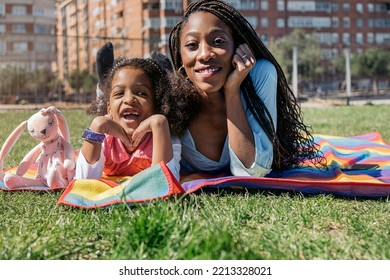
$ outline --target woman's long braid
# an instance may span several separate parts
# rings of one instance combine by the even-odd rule
[[[201,1],[195,2],[189,5],[182,21],[177,24],[173,29],[170,35],[170,50],[174,66],[176,70],[180,68],[182,64],[180,53],[180,37],[182,28],[186,23],[190,15],[195,12],[202,11],[212,13],[226,23],[232,30],[236,46],[246,42],[254,54],[256,59],[268,59],[275,67],[278,75],[277,88],[277,131],[275,132],[271,116],[263,102],[256,93],[251,79],[249,74],[240,87],[248,106],[256,120],[263,129],[268,137],[274,145],[274,152],[273,169],[279,171],[294,167],[301,165],[304,161],[312,162],[314,165],[323,164],[323,155],[318,151],[318,146],[314,141],[310,128],[303,123],[299,105],[294,95],[289,87],[282,69],[276,60],[259,38],[257,34],[250,24],[240,13],[225,2],[215,1]]]

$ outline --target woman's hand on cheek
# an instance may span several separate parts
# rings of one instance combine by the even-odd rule
[[[225,89],[233,90],[234,89],[238,90],[242,82],[256,63],[256,61],[252,52],[246,43],[238,46],[232,59],[233,70],[227,78],[225,85]]]

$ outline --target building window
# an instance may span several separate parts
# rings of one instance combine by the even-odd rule
[[[285,26],[285,20],[282,18],[278,18],[276,24],[278,28],[284,28]]]
[[[247,20],[254,29],[256,29],[258,25],[257,21],[257,17],[246,17]]]
[[[6,43],[4,42],[0,42],[0,53],[1,55],[5,55],[6,53]]]
[[[27,13],[27,11],[26,6],[19,5],[15,5],[13,6],[12,7],[12,14],[15,15],[26,15]]]
[[[348,3],[343,3],[343,8],[344,12],[350,12],[350,4]]]
[[[258,0],[241,0],[241,7],[239,8],[244,9],[256,9],[257,11],[258,7]]]
[[[28,43],[26,42],[14,42],[13,45],[13,52],[18,53],[23,53],[28,51]]]
[[[264,34],[263,33],[260,37],[261,41],[265,44],[269,43],[268,42],[268,35]]]
[[[356,43],[362,45],[363,43],[363,34],[361,33],[356,33]]]
[[[45,11],[43,7],[33,7],[33,15],[39,16],[43,16],[45,15]]]
[[[390,33],[377,33],[375,36],[375,43],[379,44],[390,43]]]
[[[268,10],[269,6],[268,0],[261,0],[261,10],[265,11]]]
[[[151,29],[156,30],[160,29],[160,19],[158,18],[150,18],[145,20],[143,28],[146,29]],[[169,19],[167,18],[165,18],[162,24],[162,26],[167,26]]]
[[[26,24],[13,24],[12,29],[13,32],[16,33],[27,33],[27,31]]]
[[[339,34],[337,33],[333,33],[332,40],[333,43],[338,43],[339,41]]]
[[[336,33],[328,33],[324,32],[326,33],[316,33],[317,38],[319,43],[325,45],[330,45],[338,42],[338,34]]]
[[[170,10],[174,10],[178,12],[182,12],[183,7],[182,0],[169,0],[165,1],[161,1],[161,8],[164,9]],[[157,8],[158,10],[158,7]]]
[[[227,2],[236,9],[239,10],[241,9],[240,1],[234,0],[227,0],[229,1],[225,1]]]
[[[277,3],[277,10],[280,11],[284,11],[285,9],[285,1],[283,0],[278,0]]]
[[[356,27],[358,28],[362,28],[363,26],[363,19],[357,19],[356,22]]]
[[[268,27],[268,18],[266,17],[262,17],[261,20],[261,27]]]
[[[161,22],[162,27],[167,27],[171,28],[172,27],[179,21],[180,21],[180,17],[167,17],[162,19],[162,24]],[[154,25],[152,23],[152,27],[153,26],[155,26],[159,24],[159,18],[158,20],[157,18],[158,22],[155,21]],[[159,29],[159,26],[158,27]]]
[[[288,20],[288,27],[293,28],[324,28],[331,27],[331,19],[328,17],[289,17]]]
[[[350,26],[350,18],[348,17],[344,17],[343,20],[343,27],[345,28],[349,28]]]
[[[96,17],[101,14],[101,8],[99,7],[95,7],[92,11],[92,16],[95,17]]]
[[[356,6],[356,11],[359,13],[363,13],[364,12],[363,8],[363,4],[361,3],[357,3]]]
[[[369,32],[368,34],[367,32],[367,43],[372,43],[370,44],[374,43],[374,33]]]
[[[50,34],[50,32],[51,26],[40,24],[35,24],[34,27],[34,33],[39,34]]]
[[[339,51],[335,48],[328,49],[324,48],[322,49],[321,50],[321,56],[320,54],[321,59],[326,59],[328,60],[336,57],[339,56],[338,52]]]
[[[315,11],[316,7],[315,8],[315,3],[312,1],[305,2],[301,1],[288,1],[287,4],[287,10],[290,11],[297,11],[304,12],[311,11]]]
[[[48,53],[52,51],[51,45],[47,43],[40,42],[36,42],[35,45],[35,50],[38,52],[44,52]]]
[[[374,5],[375,4],[369,3],[368,2],[367,7],[368,12],[374,12]]]
[[[5,24],[0,23],[0,33],[5,33],[6,29],[6,28]]]
[[[350,45],[350,34],[348,33],[343,33],[343,43],[346,45]]]
[[[390,12],[390,5],[385,3],[377,3],[379,4],[375,4],[375,11],[378,12]]]
[[[339,19],[337,17],[333,17],[331,20],[331,24],[333,28],[335,28],[339,27]]]
[[[388,28],[390,27],[390,18],[379,18],[375,19],[375,27]]]
[[[0,16],[6,15],[5,14],[5,5],[4,4],[0,4]]]

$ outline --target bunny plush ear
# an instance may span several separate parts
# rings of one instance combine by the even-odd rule
[[[0,151],[0,178],[2,182],[3,180],[3,172],[4,160],[5,158],[9,153],[14,145],[23,133],[27,126],[27,121],[24,121],[11,133],[4,143]]]

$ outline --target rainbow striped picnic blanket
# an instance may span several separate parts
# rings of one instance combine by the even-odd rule
[[[279,174],[272,172],[265,177],[234,176],[216,175],[210,175],[197,173],[182,176],[180,183],[176,180],[165,164],[161,163],[150,168],[132,177],[107,177],[100,180],[89,179],[85,180],[73,180],[61,195],[58,203],[81,208],[90,208],[105,207],[121,203],[134,204],[185,193],[191,193],[203,188],[243,188],[265,190],[295,191],[307,194],[333,194],[348,197],[385,197],[390,195],[390,145],[384,141],[379,133],[373,132],[368,134],[346,137],[315,134],[315,140],[327,160],[328,170],[309,167],[292,169]],[[377,164],[377,168],[353,170],[348,168],[355,163],[364,164]],[[0,188],[4,189],[4,185],[0,184]]]

